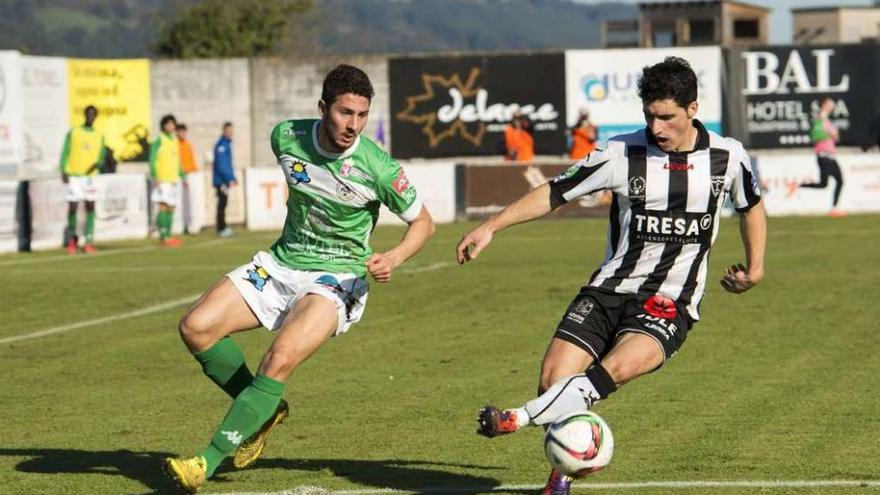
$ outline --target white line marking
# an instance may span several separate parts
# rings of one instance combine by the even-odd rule
[[[66,332],[86,327],[98,325],[119,320],[137,317],[162,311],[186,304],[195,301],[202,294],[198,294],[166,302],[156,305],[125,313],[54,327],[47,329],[0,339],[0,344],[5,344],[20,341],[29,340],[50,335]]]
[[[195,301],[202,294],[197,294],[155,305],[126,313],[69,324],[29,333],[9,337],[0,339],[0,345],[20,341],[29,340],[55,334],[62,333],[81,328],[98,325],[123,319],[133,318],[153,313],[162,311]],[[418,267],[400,269],[405,273],[419,273],[437,270],[455,264],[451,262],[440,262]]]
[[[876,480],[771,480],[737,481],[660,481],[601,483],[577,483],[572,485],[573,490],[588,490],[643,489],[661,488],[678,489],[744,488],[761,489],[788,488],[845,488],[849,487],[880,488],[880,481]],[[219,495],[375,495],[398,494],[435,493],[482,493],[536,490],[543,489],[544,485],[509,485],[469,487],[428,487],[403,490],[384,488],[344,490],[329,490],[314,486],[305,485],[275,492],[226,492]]]
[[[91,254],[81,254],[71,255],[67,254],[40,256],[32,257],[26,254],[20,254],[11,259],[0,261],[0,266],[14,266],[56,261],[71,261],[92,259],[97,257],[153,251],[176,249],[196,248],[209,247],[219,243],[226,243],[237,239],[235,238],[225,238],[221,239],[213,239],[205,241],[184,243],[181,248],[167,248],[154,244],[142,246],[130,247],[109,248],[105,250],[100,250]]]
[[[111,266],[89,267],[85,268],[78,266],[74,266],[67,270],[62,270],[58,268],[52,268],[12,267],[5,270],[6,273],[13,272],[17,270],[25,271],[29,274],[38,273],[52,273],[56,274],[63,273],[69,274],[98,273],[133,272],[148,272],[171,271],[175,272],[186,271],[201,271],[216,270],[227,272],[231,269],[229,265],[196,265],[162,266],[157,265],[155,266]]]

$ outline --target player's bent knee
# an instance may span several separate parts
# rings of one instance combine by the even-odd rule
[[[210,331],[211,326],[209,325],[193,311],[190,311],[181,318],[178,325],[178,331],[180,336],[183,341],[191,351],[196,352],[206,349],[212,345],[213,336]]]
[[[289,353],[270,348],[267,352],[262,361],[260,367],[260,373],[270,378],[284,382],[298,365],[298,361]]]

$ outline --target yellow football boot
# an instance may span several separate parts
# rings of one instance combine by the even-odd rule
[[[206,479],[207,464],[205,458],[201,456],[187,458],[165,458],[165,467],[166,471],[173,481],[183,489],[190,493],[196,493],[199,488],[205,483]]]
[[[258,459],[264,449],[268,435],[272,428],[277,425],[282,423],[289,415],[289,407],[287,402],[282,398],[273,416],[268,419],[259,430],[237,448],[233,460],[234,467],[238,469],[243,469],[250,465]]]

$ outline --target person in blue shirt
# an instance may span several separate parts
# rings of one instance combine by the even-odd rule
[[[225,212],[228,200],[229,188],[237,184],[232,163],[232,144],[233,126],[231,122],[224,122],[222,134],[215,145],[214,149],[213,172],[213,185],[217,193],[216,227],[219,237],[228,237],[234,234],[226,223]]]

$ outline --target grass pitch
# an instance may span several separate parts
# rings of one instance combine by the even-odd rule
[[[503,231],[475,263],[462,268],[454,264],[453,247],[469,225],[442,225],[430,245],[384,285],[373,283],[365,320],[327,346],[295,372],[284,393],[293,406],[291,418],[271,436],[263,458],[244,472],[224,469],[202,489],[206,493],[307,491],[306,486],[366,494],[384,488],[423,493],[532,493],[525,485],[542,485],[547,472],[538,428],[490,441],[474,434],[476,409],[488,401],[507,408],[533,397],[541,356],[562,312],[603,255],[606,220],[541,221]],[[877,487],[652,487],[618,485],[659,481],[880,480],[880,420],[877,289],[880,261],[878,216],[771,219],[766,280],[751,292],[737,296],[724,292],[716,281],[726,265],[744,260],[735,221],[725,221],[711,258],[709,290],[702,306],[703,320],[692,330],[681,352],[660,371],[627,385],[595,409],[611,424],[616,440],[615,458],[606,470],[580,482],[581,491],[596,483],[614,483],[613,488],[584,493],[644,494],[823,493],[878,493]],[[186,300],[275,240],[274,233],[245,233],[221,242],[206,234],[190,238],[182,249],[163,250],[139,241],[103,245],[98,255],[69,257],[59,251],[0,256],[4,280],[0,289],[0,426],[0,493],[81,494],[166,493],[171,489],[159,470],[162,456],[192,453],[205,444],[228,406],[228,398],[204,377],[175,334]],[[236,337],[254,368],[272,335],[259,329]],[[379,227],[372,242],[377,251],[388,247],[403,233],[401,228]],[[10,341],[43,330],[47,335]]]

